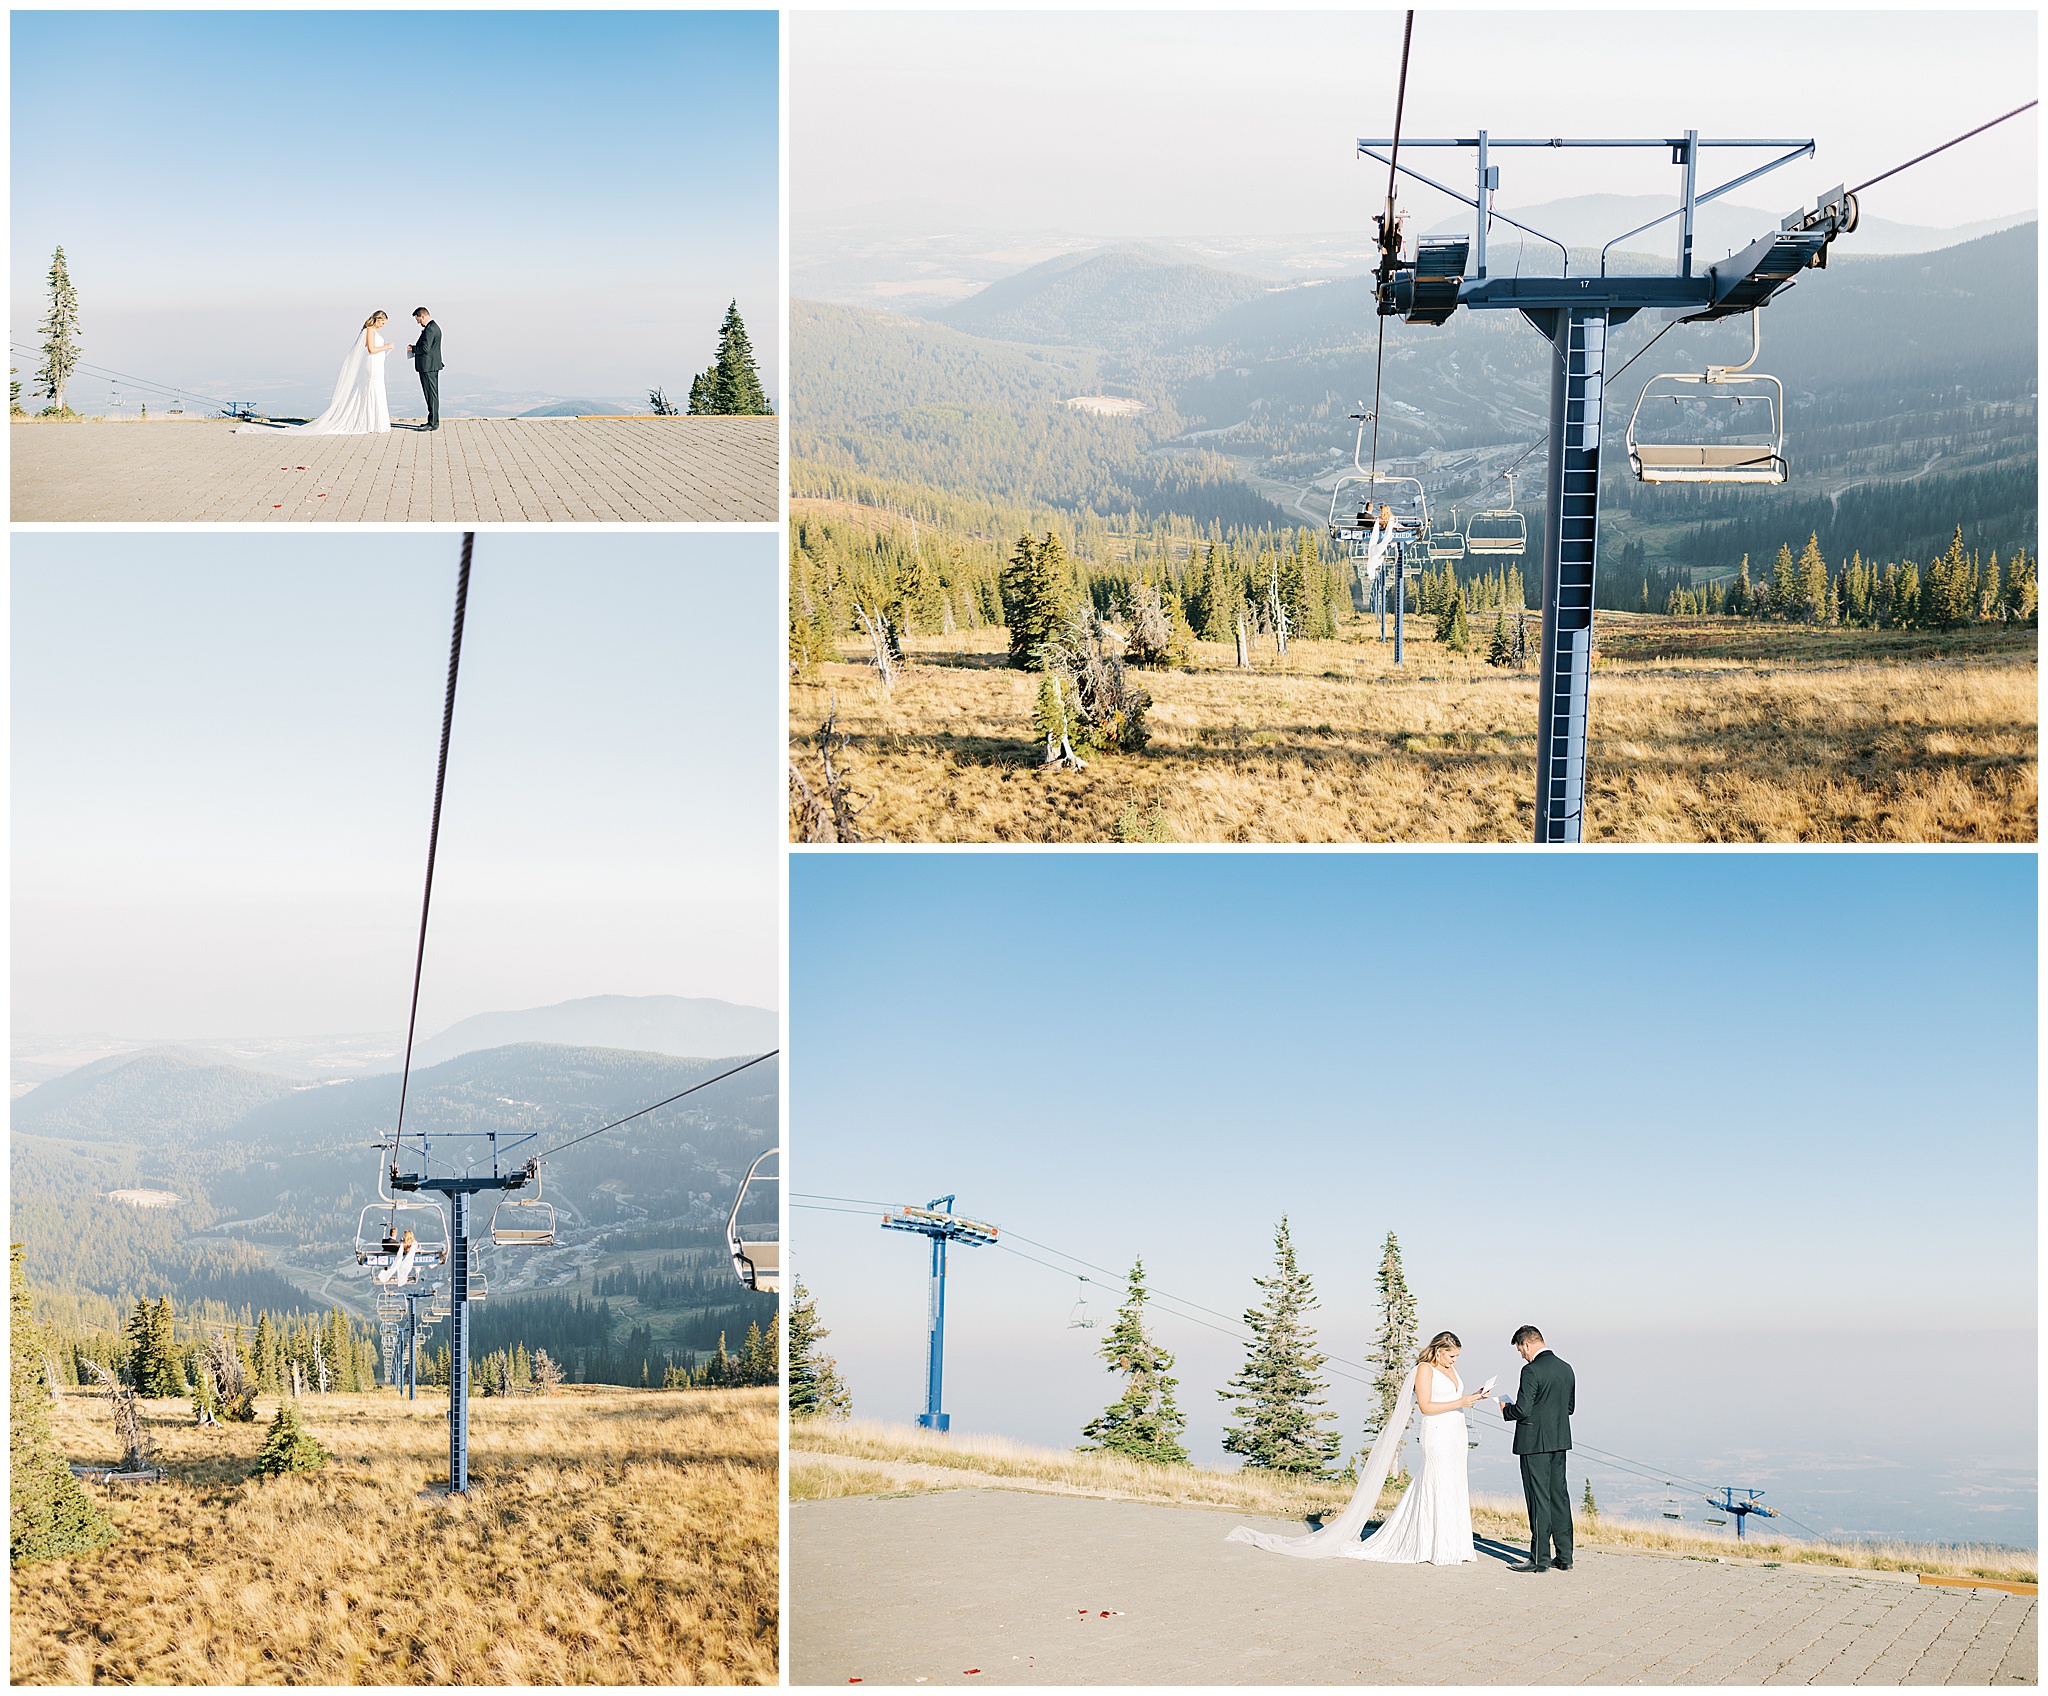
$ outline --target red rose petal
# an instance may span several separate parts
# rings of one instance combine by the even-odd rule
[[[963,1676],[969,1676],[979,1674],[981,1669],[976,1668],[972,1669],[965,1669]]]

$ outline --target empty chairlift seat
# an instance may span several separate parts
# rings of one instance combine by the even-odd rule
[[[493,1244],[498,1246],[553,1247],[556,1240],[556,1220],[554,1207],[544,1199],[539,1179],[536,1173],[534,1196],[522,1199],[516,1192],[506,1193],[494,1210],[490,1233]]]
[[[1790,473],[1783,451],[1783,388],[1777,377],[1750,370],[1760,352],[1760,324],[1752,310],[1753,351],[1742,366],[1709,366],[1702,373],[1661,373],[1646,384],[1630,417],[1626,437],[1631,470],[1644,483],[1741,484],[1782,484]]]
[[[780,1293],[780,1241],[767,1236],[763,1224],[754,1224],[742,1231],[740,1211],[755,1187],[779,1183],[779,1175],[761,1175],[760,1167],[771,1159],[779,1159],[779,1148],[770,1148],[757,1158],[740,1184],[728,1219],[727,1240],[735,1275],[748,1290],[764,1293]]]

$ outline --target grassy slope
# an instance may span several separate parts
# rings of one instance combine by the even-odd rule
[[[1235,671],[1229,649],[1202,643],[1189,670],[1146,674],[1153,742],[1141,755],[1094,758],[1085,773],[1041,773],[1030,737],[1033,680],[1003,666],[1004,633],[993,629],[909,641],[905,677],[886,695],[868,665],[830,664],[791,685],[792,756],[816,787],[820,778],[810,737],[835,697],[866,830],[898,840],[1104,841],[1146,832],[1185,841],[1527,840],[1531,830],[1536,673],[1489,669],[1480,657],[1492,620],[1474,614],[1475,654],[1454,656],[1424,635],[1431,621],[1411,618],[1408,666],[1397,673],[1368,621],[1349,621],[1335,642],[1295,642],[1283,662],[1263,643],[1252,674]],[[2036,631],[1985,628],[1942,637],[1603,614],[1589,753],[1588,841],[2032,841],[2037,833]]]
[[[260,1483],[250,1474],[265,1422],[202,1431],[174,1402],[147,1404],[169,1483],[88,1487],[112,1501],[123,1535],[106,1551],[13,1574],[11,1675],[16,1683],[619,1684],[773,1683],[777,1675],[778,1561],[777,1406],[773,1390],[658,1393],[576,1387],[552,1398],[474,1403],[472,1491],[459,1501],[429,1488],[447,1475],[445,1400],[404,1403],[391,1393],[306,1398],[306,1427],[335,1457],[323,1471]],[[74,1390],[54,1409],[57,1438],[74,1460],[112,1460],[116,1451],[103,1398]]]
[[[1341,1510],[1349,1490],[1335,1482],[1303,1482],[1241,1470],[1231,1473],[1144,1464],[1112,1455],[1034,1448],[999,1437],[954,1434],[943,1441],[912,1427],[869,1421],[805,1421],[792,1430],[792,1499],[802,1499],[903,1488],[931,1488],[935,1468],[953,1473],[962,1486],[1049,1488],[1115,1499],[1237,1509],[1254,1514],[1291,1520]],[[1649,1524],[1575,1516],[1575,1538],[1587,1546],[1735,1559],[2035,1582],[2035,1557],[1974,1548],[1902,1544],[1821,1545],[1759,1533],[1739,1545],[1733,1537],[1668,1531]],[[1521,1503],[1475,1495],[1473,1502],[1474,1529],[1479,1535],[1526,1543],[1529,1524]],[[1391,1489],[1381,1495],[1380,1512],[1389,1511],[1399,1495]],[[802,1460],[807,1453],[832,1460]]]

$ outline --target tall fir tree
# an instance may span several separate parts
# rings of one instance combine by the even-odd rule
[[[1323,1357],[1307,1317],[1318,1305],[1309,1276],[1299,1269],[1285,1215],[1275,1234],[1275,1270],[1272,1277],[1254,1279],[1265,1300],[1245,1313],[1243,1324],[1254,1334],[1243,1366],[1219,1396],[1233,1405],[1239,1424],[1226,1429],[1223,1448],[1243,1457],[1247,1467],[1313,1477],[1325,1476],[1342,1443],[1338,1433],[1324,1428],[1336,1417],[1324,1407]]]
[[[1002,597],[1012,665],[1025,669],[1037,669],[1039,648],[1061,627],[1073,602],[1068,557],[1058,536],[1048,531],[1040,541],[1022,534],[1002,575]]]
[[[277,1329],[268,1310],[258,1314],[253,1347],[253,1366],[258,1392],[274,1394],[279,1390],[280,1353]]]
[[[1372,1358],[1377,1367],[1374,1383],[1377,1403],[1365,1426],[1365,1439],[1368,1447],[1390,1420],[1407,1377],[1414,1368],[1416,1356],[1416,1304],[1406,1281],[1396,1234],[1390,1231],[1383,1245],[1382,1258],[1376,1276],[1379,1326]]]
[[[1122,1397],[1083,1428],[1083,1450],[1100,1450],[1160,1464],[1187,1465],[1190,1456],[1179,1439],[1187,1421],[1174,1400],[1173,1355],[1152,1340],[1144,1327],[1144,1308],[1147,1297],[1141,1256],[1129,1273],[1125,1303],[1099,1350],[1110,1371],[1126,1379]]]
[[[49,412],[66,412],[65,390],[82,354],[79,342],[79,301],[69,276],[67,262],[61,245],[55,249],[47,277],[48,305],[42,326],[42,363],[35,376],[36,389],[50,400]]]
[[[53,1434],[49,1418],[49,1388],[45,1376],[46,1338],[33,1316],[20,1245],[11,1250],[10,1333],[10,1560],[15,1567],[86,1553],[111,1541],[116,1534],[111,1521],[73,1476]]]
[[[850,1397],[837,1372],[835,1359],[819,1346],[830,1333],[818,1318],[814,1297],[800,1278],[795,1281],[787,1315],[788,1345],[788,1399],[791,1418],[845,1418],[851,1413]]]
[[[717,355],[712,365],[692,382],[689,405],[690,415],[769,416],[773,412],[762,387],[750,341],[734,299],[722,322]]]

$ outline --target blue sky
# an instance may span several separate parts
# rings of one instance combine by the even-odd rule
[[[1359,136],[1390,134],[1401,47],[1401,8],[1292,12],[1242,9],[1160,15],[1136,11],[798,12],[791,27],[791,236],[801,250],[808,213],[922,199],[956,208],[944,226],[1200,238],[1364,228],[1386,176],[1351,155]],[[1837,184],[1859,182],[2036,95],[2038,26],[2033,10],[1616,9],[1596,12],[1525,8],[1417,13],[1404,120],[1408,136],[1522,136],[1813,135],[1820,153],[1733,197],[1775,216]],[[2039,126],[2032,114],[1874,190],[1864,204],[1872,216],[1943,227],[2035,207]],[[1598,159],[1527,152],[1501,156],[1503,209],[1589,192],[1674,194],[1676,177],[1660,153]],[[1403,196],[1434,221],[1456,205],[1413,186]]]
[[[1123,1269],[1141,1251],[1156,1285],[1226,1315],[1248,1306],[1282,1212],[1320,1292],[1325,1347],[1357,1361],[1371,1345],[1373,1269],[1388,1231],[1399,1235],[1424,1330],[1459,1330],[1478,1378],[1519,1369],[1505,1338],[1531,1321],[1592,1375],[1587,1439],[1628,1454],[1775,1477],[1787,1457],[1856,1444],[1869,1469],[1833,1528],[1852,1528],[1880,1484],[1901,1493],[1889,1529],[1958,1535],[2030,1542],[2035,1293],[2035,859],[2032,854],[794,855],[791,882],[791,1166],[794,1191],[893,1203],[957,1191],[960,1210],[1002,1225],[1022,1253]],[[956,1260],[949,1405],[960,1425],[1064,1444],[1107,1398],[1092,1334],[1066,1329],[1079,1284],[1001,1249]],[[925,1288],[921,1244],[854,1210],[792,1214],[793,1259],[818,1296],[862,1413],[908,1418],[919,1406]],[[1219,1386],[1240,1358],[1233,1340],[1165,1317],[1198,1454],[1221,1462]],[[1999,1392],[1960,1410],[1946,1387],[1962,1354]],[[1340,1381],[1333,1400],[1355,1437],[1367,1392]],[[1976,1479],[1920,1478],[1934,1454]],[[1121,1295],[1114,1279],[1087,1295],[1105,1313]],[[2001,1533],[1968,1518],[2025,1511]],[[1808,1467],[1800,1500],[1828,1506]]]
[[[162,381],[241,392],[279,383],[325,398],[352,333],[374,307],[398,320],[425,303],[444,321],[449,369],[443,392],[637,397],[655,382],[677,391],[712,358],[721,313],[737,297],[772,393],[779,393],[777,16],[772,12],[139,12],[15,12],[12,25],[13,338],[39,320],[50,250],[62,242],[82,300],[87,360]]]
[[[458,549],[454,534],[19,535],[12,549],[13,1022],[18,1031],[152,1038],[287,1036],[403,1028],[431,801]],[[476,548],[420,1025],[428,1033],[474,1013],[598,994],[683,994],[777,1005],[780,811],[776,538],[743,534],[486,534]]]

